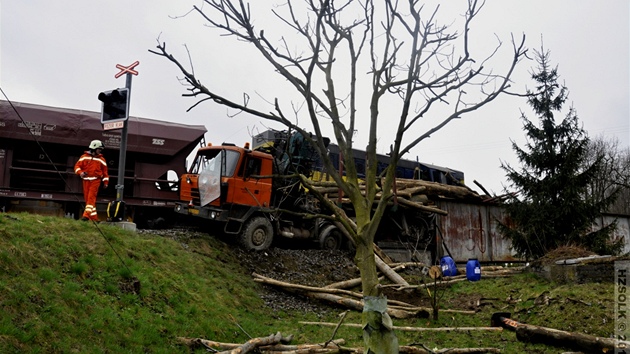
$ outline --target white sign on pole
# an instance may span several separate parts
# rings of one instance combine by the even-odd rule
[[[113,122],[109,122],[103,123],[103,129],[106,130],[121,129],[124,127],[125,121],[117,121]]]

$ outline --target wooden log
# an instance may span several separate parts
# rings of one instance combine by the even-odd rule
[[[402,267],[403,269],[408,267],[421,268],[425,267],[429,267],[430,266],[426,264],[421,262],[397,262],[399,263],[394,263],[390,264],[390,266],[397,267]]]
[[[322,194],[327,194],[338,193],[339,189],[338,187],[314,187],[313,189]]]
[[[334,181],[312,181],[312,183],[311,183],[313,187],[338,187],[337,183]]]
[[[448,215],[448,212],[438,208],[424,205],[424,204],[417,203],[403,198],[399,198],[398,201],[400,204],[408,207],[412,207],[425,212],[435,213],[441,215]]]
[[[396,284],[403,286],[409,286],[409,284],[404,278],[394,271],[379,257],[375,254],[375,260],[377,268],[389,279]]]
[[[358,277],[359,278],[355,278],[347,280],[329,284],[323,287],[325,288],[348,289],[356,287],[361,285],[362,278]],[[396,272],[404,268],[403,266],[398,265],[394,267],[391,269]],[[383,281],[386,278],[383,276],[379,276],[379,282]]]
[[[270,285],[281,287],[290,291],[297,290],[305,293],[307,296],[330,301],[358,310],[363,310],[357,307],[357,303],[347,301],[338,297],[334,297],[315,295],[313,294],[317,293],[335,295],[346,295],[358,299],[362,299],[362,294],[342,289],[325,287],[321,288],[284,282],[263,276],[253,272],[254,281]],[[415,306],[397,301],[391,300],[387,300],[391,309],[406,312],[411,314],[400,313],[405,319],[418,313],[430,312],[430,308]],[[446,312],[466,314],[474,314],[476,311],[442,309],[441,311]]]
[[[281,344],[259,347],[260,352],[264,354],[326,354],[351,353],[364,354],[363,348],[355,348],[341,347],[346,342],[342,339],[337,339],[326,345],[326,343],[293,345],[281,345]],[[429,351],[425,349],[414,346],[400,346],[399,353],[404,354],[433,354],[438,353],[461,354],[486,353],[500,353],[500,350],[493,348],[445,348],[435,351]],[[178,337],[177,340],[191,348],[205,347],[207,349],[224,351],[240,347],[242,344],[230,343],[224,343],[212,341],[201,338],[194,338]]]
[[[388,265],[393,263],[393,261],[386,253],[382,251],[382,249],[375,244],[373,242],[373,248],[375,255],[376,258],[380,258],[386,265],[386,269],[391,270],[390,266]]]
[[[348,290],[333,288],[322,288],[309,286],[290,283],[284,282],[263,276],[257,273],[253,273],[254,281],[270,285],[281,287],[290,290],[297,290],[302,292],[319,293],[338,294],[345,295],[360,299],[363,297],[361,293],[353,292]]]
[[[430,351],[425,349],[411,346],[400,346],[399,353],[404,354],[439,354],[443,353],[454,354],[470,354],[493,353],[501,353],[501,350],[497,348],[444,348],[436,351],[434,350]]]
[[[413,196],[424,193],[426,191],[426,187],[424,186],[416,186],[418,187],[414,187],[398,190],[397,192],[397,196],[402,197],[406,197],[404,198],[411,199]]]
[[[222,352],[220,353],[239,354],[246,354],[257,349],[262,346],[279,344],[282,341],[290,341],[290,339],[284,338],[280,332],[275,333],[267,337],[261,337],[253,338],[249,340],[240,346],[231,350]]]
[[[456,332],[479,331],[491,331],[495,332],[504,330],[500,327],[441,327],[431,328],[419,327],[415,327],[393,326],[392,328],[395,330],[409,332]],[[316,325],[330,327],[335,327],[339,324],[328,322],[315,322],[301,321],[298,323],[308,325]],[[344,323],[340,325],[355,328],[362,328],[363,325],[356,323]]]
[[[414,306],[409,304],[404,306],[396,305],[390,305],[389,307],[393,309],[399,309],[412,312],[418,311],[420,310],[430,312],[432,311],[432,308],[418,306]],[[440,309],[439,312],[450,313],[454,313],[472,315],[476,314],[476,311],[472,310],[466,310],[444,309]]]
[[[602,353],[614,351],[617,345],[623,345],[627,348],[630,348],[630,342],[621,342],[611,338],[598,337],[581,333],[569,332],[551,328],[518,323],[516,330],[516,336],[518,340],[531,343],[541,343],[558,347],[569,348],[585,352]]]
[[[425,186],[427,195],[441,196],[458,199],[471,199],[482,200],[480,195],[466,186],[460,186],[448,185],[434,182],[419,180],[397,179],[397,183],[406,185],[409,188],[415,186]]]
[[[322,347],[307,347],[309,348],[304,348],[288,351],[263,350],[260,351],[265,354],[328,354],[347,353],[356,352],[353,349],[347,350],[344,348],[342,352],[341,348],[329,347],[324,348]]]
[[[344,307],[358,311],[363,311],[363,302],[361,301],[346,298],[332,294],[318,292],[318,293],[308,292],[304,295],[314,298],[331,302]],[[388,307],[387,312],[392,318],[402,319],[418,317],[427,318],[429,317],[429,312],[424,310],[412,311],[408,311],[391,308]]]
[[[465,186],[460,186],[448,185],[440,183],[420,180],[400,179],[396,179],[396,183],[395,188],[399,197],[405,197],[409,199],[414,195],[421,194],[425,194],[429,196],[441,196],[458,199],[468,199],[483,200],[480,195],[471,189]],[[312,181],[313,188],[322,191],[322,194],[329,193],[336,193],[338,189],[337,184],[333,181]],[[361,182],[358,187],[362,190],[365,190],[365,184]]]
[[[355,278],[326,285],[324,288],[331,289],[348,289],[356,287],[361,285],[362,280],[359,276],[359,278]],[[379,282],[385,279],[384,275],[379,277]]]
[[[437,350],[432,350],[430,351],[426,349],[412,346],[399,346],[399,353],[404,354],[464,354],[497,353],[501,353],[501,350],[496,348],[445,348]],[[364,348],[351,348],[347,347],[331,348],[318,348],[314,347],[312,348],[307,348],[290,351],[277,351],[263,350],[262,354],[347,354],[351,353],[360,354],[364,354]]]
[[[485,274],[516,274],[524,272],[526,269],[526,267],[519,267],[501,268],[481,267],[482,277],[484,273]],[[465,275],[466,269],[466,268],[464,268],[463,272]]]
[[[268,352],[281,352],[286,353],[290,351],[297,351],[314,348],[323,348],[328,349],[335,348],[346,343],[344,339],[336,339],[328,343],[303,344],[297,345],[276,344],[272,345],[265,345],[258,348],[262,351]],[[177,340],[181,343],[192,348],[203,347],[221,351],[225,351],[238,348],[243,344],[234,343],[218,342],[200,338],[177,337]]]
[[[431,282],[427,284],[423,284],[404,286],[400,286],[396,284],[393,284],[381,285],[381,287],[388,287],[396,289],[394,290],[418,289],[422,289],[428,287],[434,286],[434,282]],[[443,286],[462,281],[467,280],[466,278],[459,278],[461,279],[447,280],[442,280],[437,282],[437,286]]]

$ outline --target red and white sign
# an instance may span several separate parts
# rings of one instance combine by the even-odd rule
[[[126,67],[120,64],[116,64],[116,68],[120,69],[121,71],[115,75],[115,78],[118,78],[126,73],[135,75],[139,75],[137,70],[133,70],[138,64],[139,66],[139,61],[136,61],[130,65]]]
[[[106,130],[121,129],[124,127],[125,121],[117,121],[113,122],[108,122],[103,124],[103,129]]]

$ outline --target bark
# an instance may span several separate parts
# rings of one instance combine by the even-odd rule
[[[343,297],[338,295],[339,294],[350,296],[357,299],[361,299],[362,295],[358,293],[342,289],[328,288],[321,288],[295,284],[288,283],[268,278],[253,272],[254,281],[275,286],[281,287],[290,291],[292,290],[297,291],[306,296],[317,299],[323,300],[348,308],[359,311],[363,311],[363,305],[362,301]],[[428,312],[425,308],[415,307],[408,310],[402,309],[388,309],[387,313],[391,316],[397,318],[428,317]]]
[[[459,199],[472,199],[481,200],[481,197],[475,192],[466,187],[449,185],[434,182],[419,180],[397,179],[397,188],[404,187],[405,188],[424,187],[424,194],[443,197]]]
[[[376,257],[380,257],[380,261],[381,259],[387,266],[387,268],[389,268],[389,264],[393,264],[394,263],[392,259],[375,244],[373,245],[375,256]]]
[[[400,353],[411,354],[438,354],[445,353],[452,354],[465,354],[488,353],[501,353],[501,350],[496,348],[446,348],[435,351],[431,351],[421,348],[414,347],[410,346],[400,346]]]
[[[441,215],[448,215],[448,212],[445,211],[436,207],[429,206],[416,202],[404,199],[405,198],[399,198],[398,200],[399,204],[409,207],[412,207],[422,211],[433,213]]]
[[[376,263],[376,259],[374,251],[374,243],[372,239],[365,239],[365,235],[359,235],[361,241],[356,243],[355,262],[360,271],[362,282],[362,292],[363,296],[378,296],[381,292],[378,286],[379,284]]]
[[[259,351],[264,354],[326,354],[353,353],[362,354],[366,352],[361,348],[355,348],[341,347],[346,342],[342,339],[337,339],[328,344],[324,343],[295,345],[284,345],[280,344],[260,346]],[[400,346],[398,352],[408,354],[433,354],[438,353],[461,354],[488,353],[500,353],[500,350],[495,348],[447,348],[430,351],[426,349],[415,346]],[[242,344],[217,342],[199,338],[178,337],[177,340],[192,349],[197,348],[205,348],[214,351],[226,351],[239,348]],[[396,328],[404,331],[406,327]],[[319,324],[317,323],[304,323],[307,324]],[[356,327],[361,327],[357,323]]]
[[[439,327],[433,328],[415,327],[397,326],[393,326],[392,329],[401,331],[412,332],[456,332],[479,331],[501,331],[504,329],[501,327]],[[329,327],[335,327],[339,324],[328,322],[315,322],[301,321],[300,324],[311,325],[315,325]],[[357,323],[344,323],[340,325],[343,326],[357,328],[362,328],[362,325]]]
[[[483,198],[466,186],[460,186],[448,185],[435,182],[397,178],[395,187],[397,197],[401,197],[410,199],[414,196],[421,195],[426,195],[432,197],[445,197],[459,199],[473,199],[480,200]],[[335,182],[329,181],[327,182],[313,182],[313,188],[323,194],[328,194],[329,198],[337,197],[339,189]],[[363,191],[367,188],[364,183],[359,183],[359,189]]]
[[[396,284],[404,286],[408,286],[410,285],[404,278],[394,271],[377,256],[375,256],[375,259],[376,265],[381,272],[388,278],[393,282]]]
[[[432,311],[432,308],[416,306],[411,305],[407,306],[390,305],[390,308],[403,310],[411,312],[422,311],[426,311],[428,312]],[[439,312],[450,313],[467,314],[472,315],[476,314],[476,311],[472,310],[464,310],[444,309],[440,308]]]
[[[363,296],[359,293],[347,290],[334,288],[322,288],[302,285],[284,282],[263,276],[257,273],[253,273],[254,281],[266,284],[280,287],[284,288],[288,290],[296,290],[307,293],[311,292],[314,293],[319,293],[340,294],[349,296],[360,299]]]
[[[325,286],[324,288],[331,289],[349,289],[361,285],[361,278],[356,278],[348,280],[334,283]],[[385,279],[385,278],[386,277],[383,276],[379,277],[379,282]]]
[[[420,284],[416,285],[402,286],[395,284],[382,285],[381,287],[390,287],[395,289],[396,290],[417,289],[421,289],[434,286],[435,284],[432,282],[428,284]],[[464,278],[458,278],[460,279],[448,280],[442,280],[437,282],[437,286],[442,286],[449,285],[454,283],[464,281],[468,279]]]
[[[399,204],[406,208],[413,208],[424,212],[435,213],[441,215],[447,215],[447,212],[434,206],[432,200],[443,198],[474,200],[482,200],[482,198],[475,192],[464,186],[455,186],[438,183],[419,180],[396,179],[395,189],[396,191],[395,196]],[[339,200],[338,188],[334,182],[314,182],[313,189],[325,196],[329,199],[337,201]],[[362,195],[365,195],[366,188],[365,184],[359,184]],[[340,199],[342,203],[352,203],[349,198],[345,197]],[[378,192],[373,203],[378,203],[381,198],[380,192]]]
[[[397,337],[393,328],[393,323],[389,314],[395,310],[387,307],[387,300],[385,296],[381,295],[377,296],[365,296],[363,301],[362,322],[363,337],[367,353],[382,354],[399,354],[399,346]]]
[[[428,267],[430,266],[426,264],[419,262],[400,262],[396,263],[393,263],[389,265],[396,268],[399,267],[400,267],[403,269],[407,267],[421,268]]]
[[[308,292],[303,295],[329,302],[351,309],[358,311],[364,311],[364,305],[363,301],[346,298],[336,295],[318,292],[316,293]],[[425,318],[429,317],[429,312],[423,308],[418,308],[411,311],[399,309],[391,308],[388,307],[386,311],[388,315],[394,318],[401,319],[412,318],[416,317]]]
[[[617,341],[611,338],[598,337],[581,333],[569,332],[556,329],[537,326],[524,324],[519,323],[516,328],[516,335],[517,339],[524,342],[537,343],[541,343],[554,346],[573,349],[585,352],[613,352],[616,345],[625,345],[625,348],[630,348],[630,343]]]
[[[296,345],[275,344],[271,345],[261,345],[258,349],[267,353],[278,352],[286,353],[293,351],[295,352],[316,349],[324,349],[329,350],[337,348],[341,345],[345,344],[345,339],[337,339],[327,343],[308,344]],[[227,351],[239,348],[243,344],[219,342],[198,338],[178,337],[177,340],[183,344],[192,348],[200,347],[204,347],[208,349],[214,349],[220,351]]]
[[[240,346],[236,348],[232,349],[228,351],[224,351],[223,353],[236,354],[245,354],[255,350],[261,346],[278,344],[282,342],[290,342],[293,336],[287,337],[283,337],[281,333],[277,332],[276,334],[273,334],[267,337],[263,337],[253,338],[248,341]]]

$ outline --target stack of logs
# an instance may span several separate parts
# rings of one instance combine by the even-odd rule
[[[483,199],[478,193],[465,186],[460,186],[448,185],[429,181],[405,179],[396,179],[395,184],[395,194],[394,199],[390,202],[395,202],[407,207],[416,208],[425,211],[435,213],[446,216],[447,212],[435,207],[434,201],[440,198],[444,198],[475,201],[482,201]],[[340,196],[340,190],[336,183],[332,181],[313,181],[313,189],[332,200],[338,201]],[[376,202],[380,201],[381,193],[379,190],[376,195]],[[341,197],[341,203],[350,203],[349,199]],[[359,186],[362,191],[365,191],[366,187],[365,183],[361,183]]]

